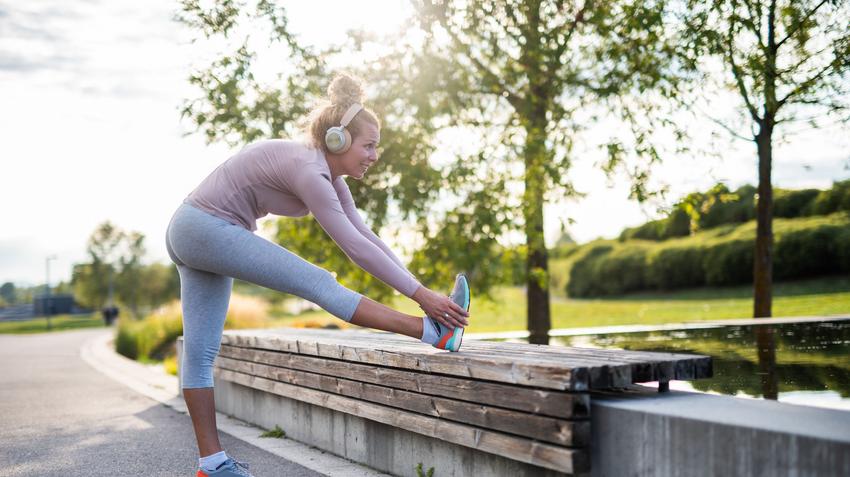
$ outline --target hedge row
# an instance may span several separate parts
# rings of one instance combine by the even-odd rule
[[[755,221],[742,225],[721,227],[685,238],[658,242],[639,240],[602,242],[585,246],[571,268],[566,291],[570,297],[588,297],[620,294],[633,291],[650,290],[665,290],[703,286],[722,286],[752,283],[755,239]],[[773,276],[777,281],[850,271],[850,214],[841,212],[826,216],[798,219],[775,219],[774,226]]]
[[[756,210],[755,196],[758,189],[751,185],[745,185],[734,191],[729,191],[724,184],[718,184],[707,191],[690,194],[674,207],[667,217],[649,222],[639,226],[624,229],[620,236],[620,241],[638,239],[658,241],[690,235],[692,230],[704,230],[724,225],[745,223],[755,218]],[[826,215],[841,211],[850,211],[850,179],[833,183],[832,187],[826,190],[810,189],[796,190],[774,189],[774,218],[795,218]],[[686,211],[692,207],[695,212],[694,218]]]

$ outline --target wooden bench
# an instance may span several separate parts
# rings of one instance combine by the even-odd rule
[[[215,370],[216,378],[258,390],[372,420],[426,436],[563,473],[581,473],[590,470],[590,391],[624,387],[638,382],[698,379],[711,376],[711,359],[703,356],[488,342],[465,339],[460,353],[441,351],[404,336],[379,332],[305,329],[282,329],[274,330],[226,330]]]

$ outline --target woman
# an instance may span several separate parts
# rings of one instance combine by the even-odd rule
[[[344,74],[335,78],[328,90],[330,102],[318,108],[309,116],[308,139],[304,142],[275,139],[251,143],[218,167],[184,200],[170,221],[166,237],[167,250],[180,275],[184,333],[184,349],[181,366],[182,388],[197,438],[200,455],[198,477],[250,476],[246,465],[228,457],[221,447],[216,427],[212,368],[217,355],[234,277],[310,300],[340,319],[362,326],[408,335],[439,348],[457,352],[461,344],[463,328],[468,324],[469,292],[465,277],[459,273],[451,298],[423,287],[384,243],[362,222],[343,176],[361,179],[378,158],[376,150],[380,137],[380,125],[374,114],[361,106],[363,91],[357,80]],[[312,213],[323,228],[353,261],[379,279],[419,303],[426,316],[418,317],[397,312],[340,285],[331,274],[281,247],[254,234],[257,219],[271,213],[287,216],[301,216]]]

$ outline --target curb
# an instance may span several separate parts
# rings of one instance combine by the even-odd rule
[[[129,388],[181,413],[188,415],[188,410],[183,399],[178,393],[178,378],[168,374],[159,366],[142,364],[118,354],[112,345],[114,332],[110,330],[84,342],[80,349],[80,357],[93,368]],[[258,436],[266,430],[254,425],[217,412],[216,417],[218,430],[280,457],[296,463],[316,472],[332,477],[391,477],[391,474],[382,473],[358,463],[329,453],[288,438],[262,438]]]

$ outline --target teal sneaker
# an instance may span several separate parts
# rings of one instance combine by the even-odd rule
[[[432,319],[431,321],[437,329],[438,341],[434,346],[438,348],[456,352],[459,350],[462,343],[464,327],[450,328]],[[470,292],[467,279],[463,273],[458,273],[456,278],[453,290],[450,297],[455,303],[461,306],[464,310],[468,312],[470,308]]]
[[[225,462],[220,465],[215,471],[207,471],[199,468],[195,477],[254,477],[248,470],[249,464],[241,462],[229,457]]]

